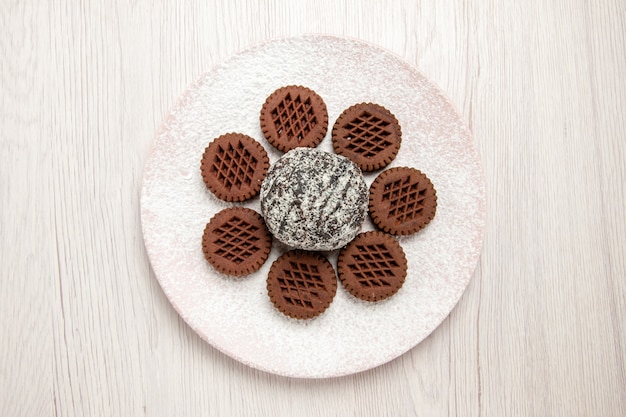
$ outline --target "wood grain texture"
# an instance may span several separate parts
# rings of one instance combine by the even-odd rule
[[[0,237],[0,414],[8,416],[35,415],[81,416],[138,415],[375,416],[626,415],[626,8],[623,1],[415,1],[196,1],[26,2],[0,1]],[[484,162],[489,214],[483,254],[470,286],[449,318],[425,342],[393,362],[362,374],[329,380],[293,380],[265,374],[235,362],[204,343],[177,315],[159,288],[144,251],[139,218],[139,194],[143,167],[157,127],[184,88],[214,65],[243,48],[268,38],[303,33],[325,33],[358,37],[390,49],[420,68],[450,96],[473,131]]]

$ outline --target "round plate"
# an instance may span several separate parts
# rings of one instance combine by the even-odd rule
[[[486,203],[481,162],[470,133],[454,107],[439,89],[417,70],[389,51],[358,40],[324,36],[304,36],[271,41],[239,53],[203,76],[184,93],[165,120],[158,132],[145,169],[141,200],[141,216],[145,245],[155,274],[168,298],[185,321],[204,339],[219,350],[252,367],[284,376],[318,378],[346,375],[369,369],[396,358],[416,345],[432,332],[452,310],[466,288],[476,266],[482,244]],[[234,204],[224,203],[207,191],[200,174],[200,161],[205,148],[211,140],[227,132],[241,132],[258,140],[268,151],[272,163],[283,154],[271,147],[263,137],[259,121],[259,112],[266,98],[277,88],[290,84],[303,85],[314,90],[326,101],[329,115],[329,130],[319,149],[332,152],[330,133],[332,125],[344,109],[358,102],[373,102],[384,106],[396,116],[402,128],[402,144],[398,155],[389,167],[412,166],[427,174],[437,190],[438,206],[435,218],[425,229],[412,236],[399,238],[408,258],[408,274],[405,284],[396,295],[382,302],[370,303],[353,298],[339,285],[335,298],[326,312],[317,318],[301,321],[285,317],[273,307],[266,292],[266,279],[271,263],[286,249],[275,242],[269,259],[259,271],[244,278],[231,278],[217,273],[204,259],[201,245],[204,226],[217,211]],[[242,205],[261,211],[258,197]],[[336,267],[337,252],[326,254]],[[364,176],[369,186],[375,177],[375,173]],[[362,230],[373,230],[368,218]]]

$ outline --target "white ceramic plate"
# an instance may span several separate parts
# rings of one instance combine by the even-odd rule
[[[415,346],[433,331],[455,306],[473,274],[482,246],[486,201],[481,163],[470,133],[453,106],[440,90],[417,70],[392,53],[362,41],[326,36],[304,36],[271,41],[239,53],[203,76],[183,94],[161,126],[145,169],[141,200],[141,215],[145,245],[155,274],[171,303],[188,324],[211,345],[241,362],[265,371],[286,376],[316,378],[339,376],[366,370],[392,360]],[[275,243],[269,259],[259,271],[242,279],[230,278],[215,272],[202,256],[201,241],[205,225],[216,212],[231,205],[217,200],[205,187],[200,174],[200,160],[204,149],[212,139],[224,133],[237,131],[252,136],[264,145],[273,163],[282,155],[264,140],[259,123],[259,112],[267,96],[279,87],[292,84],[302,85],[313,89],[326,101],[329,115],[329,131],[319,148],[332,153],[331,126],[343,110],[355,103],[367,101],[383,105],[396,115],[402,128],[403,140],[399,154],[391,166],[413,166],[428,175],[437,190],[438,207],[435,219],[420,233],[399,240],[407,255],[409,268],[406,282],[396,295],[383,302],[369,303],[354,299],[339,285],[335,299],[325,313],[313,320],[299,321],[285,317],[273,307],[266,293],[266,277],[271,264],[285,249]],[[243,205],[260,211],[257,197]],[[372,174],[365,177],[369,186],[376,175]],[[373,229],[369,219],[363,230]],[[329,258],[335,266],[336,256],[334,252]]]

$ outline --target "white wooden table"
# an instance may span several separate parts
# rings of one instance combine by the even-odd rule
[[[2,0],[0,6],[0,414],[4,416],[305,416],[624,416],[626,412],[626,6],[622,0],[438,1],[109,1],[29,2]],[[182,91],[205,71],[241,49],[268,38],[304,33],[323,33],[353,36],[386,47],[421,69],[449,95],[474,133],[485,167],[489,214],[485,243],[479,265],[467,291],[448,319],[424,342],[391,363],[361,374],[329,380],[298,380],[269,375],[242,365],[207,345],[177,316],[152,275],[143,244],[138,209],[143,167],[157,127]]]

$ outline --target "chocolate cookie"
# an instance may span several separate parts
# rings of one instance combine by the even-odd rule
[[[297,148],[287,153],[270,167],[267,177],[262,185],[260,194],[261,212],[271,233],[275,238],[291,247],[307,250],[332,250],[340,248],[352,240],[360,230],[367,212],[368,196],[367,186],[359,168],[347,158],[315,149]]]
[[[228,133],[217,138],[207,146],[201,160],[201,172],[204,182],[208,189],[220,199],[229,202],[239,202],[247,200],[257,195],[269,167],[269,159],[265,150],[258,142],[249,136],[238,133]]]
[[[268,97],[262,108],[260,115],[261,128],[265,137],[273,146],[282,151],[286,152],[297,147],[315,147],[321,142],[327,132],[328,124],[328,115],[326,105],[320,96],[310,89],[300,86],[287,86],[277,90]]]
[[[407,261],[403,250],[399,243],[391,235],[378,231],[361,233],[340,252],[338,260],[338,268],[339,278],[347,291],[356,297],[366,301],[377,301],[385,299],[396,293],[404,283],[407,273]]]
[[[217,213],[205,227],[202,242],[202,246],[205,257],[210,264],[217,270],[228,275],[241,276],[249,274],[258,270],[268,258],[271,249],[272,239],[260,214],[251,209],[240,207],[234,207],[225,209]]]
[[[375,171],[388,165],[396,156],[401,144],[401,128],[395,116],[388,110],[382,106],[371,103],[360,103],[350,107],[341,114],[334,124],[332,132],[332,141],[335,152],[352,160],[365,172]]]
[[[322,255],[315,253],[295,250],[287,252],[280,256],[272,265],[267,280],[267,288],[270,299],[276,308],[287,316],[298,319],[308,319],[319,315],[326,310],[332,301],[336,293],[337,283],[335,272],[329,261]]]
[[[419,170],[407,167],[399,167],[383,171],[374,181],[370,187],[369,206],[370,215],[376,226],[385,231],[394,235],[406,235],[414,233],[426,226],[435,216],[437,201],[436,192],[430,179]]]

